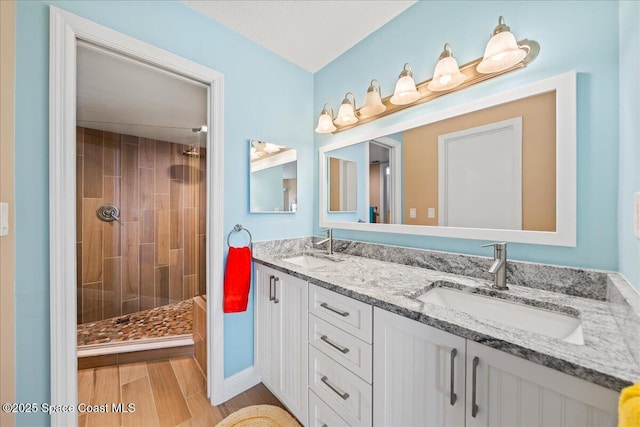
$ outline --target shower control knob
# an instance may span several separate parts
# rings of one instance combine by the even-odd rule
[[[97,217],[103,221],[107,222],[111,222],[115,220],[119,220],[119,216],[120,212],[118,208],[114,205],[102,205],[96,210]]]

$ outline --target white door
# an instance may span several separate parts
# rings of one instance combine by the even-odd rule
[[[254,277],[255,333],[255,349],[254,353],[255,361],[255,365],[262,379],[262,382],[271,390],[275,392],[277,388],[278,352],[278,339],[276,325],[276,308],[273,300],[275,271],[260,265],[256,264]]]
[[[307,379],[308,347],[307,343],[308,329],[308,283],[302,280],[279,272],[275,278],[275,294],[279,317],[278,325],[279,345],[279,398],[299,420],[307,420],[307,392],[308,384]]]
[[[529,426],[568,427],[603,427],[616,425],[617,393],[577,378],[468,340],[467,345],[467,427],[489,427],[498,426],[521,427]],[[476,379],[474,388],[474,375]],[[477,406],[473,409],[474,402]]]
[[[465,339],[456,336],[375,307],[374,312],[373,381],[373,421],[374,426],[403,427],[418,426],[422,427],[465,426]],[[453,382],[451,379],[453,368]]]
[[[512,119],[439,136],[438,157],[439,155],[438,176],[439,215],[438,223],[445,226],[522,230],[522,117]]]

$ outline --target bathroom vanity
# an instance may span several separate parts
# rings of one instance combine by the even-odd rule
[[[414,266],[405,263],[382,261],[388,251],[417,253],[417,263],[436,253],[355,242],[337,242],[338,252],[330,256],[322,252],[291,247],[291,242],[283,241],[255,251],[256,314],[255,363],[265,385],[306,425],[398,426],[425,425],[444,426],[539,425],[600,426],[614,424],[619,390],[640,378],[640,369],[623,339],[623,335],[606,301],[606,273],[515,262],[511,270],[521,272],[519,283],[527,277],[523,270],[540,268],[534,275],[544,276],[553,292],[538,283],[532,287],[513,284],[514,272],[507,291],[492,291],[489,280]],[[510,304],[511,312],[520,313],[530,309],[540,311],[538,320],[529,325],[491,317],[497,309],[488,305],[487,310],[470,314],[455,306],[458,292],[478,306],[487,303]],[[473,275],[491,260],[460,255],[456,262]],[[565,289],[553,281],[564,278],[571,284]],[[561,316],[548,328],[547,317]]]

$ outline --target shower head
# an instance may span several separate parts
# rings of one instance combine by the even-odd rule
[[[200,153],[196,146],[189,146],[188,150],[185,150],[181,153],[185,156],[190,157],[200,157]]]

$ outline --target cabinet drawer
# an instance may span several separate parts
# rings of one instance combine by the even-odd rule
[[[372,306],[353,299],[322,288],[312,284],[309,289],[309,312],[326,321],[359,338],[368,343],[372,343]]]
[[[349,426],[349,424],[344,420],[312,391],[309,389],[309,427],[334,427]]]
[[[372,350],[371,345],[347,333],[325,321],[309,313],[309,343],[351,371],[370,384],[372,380]]]
[[[347,421],[350,426],[371,426],[372,420],[372,389],[370,385],[312,346],[309,346],[309,382],[311,390],[338,413],[340,417]]]

